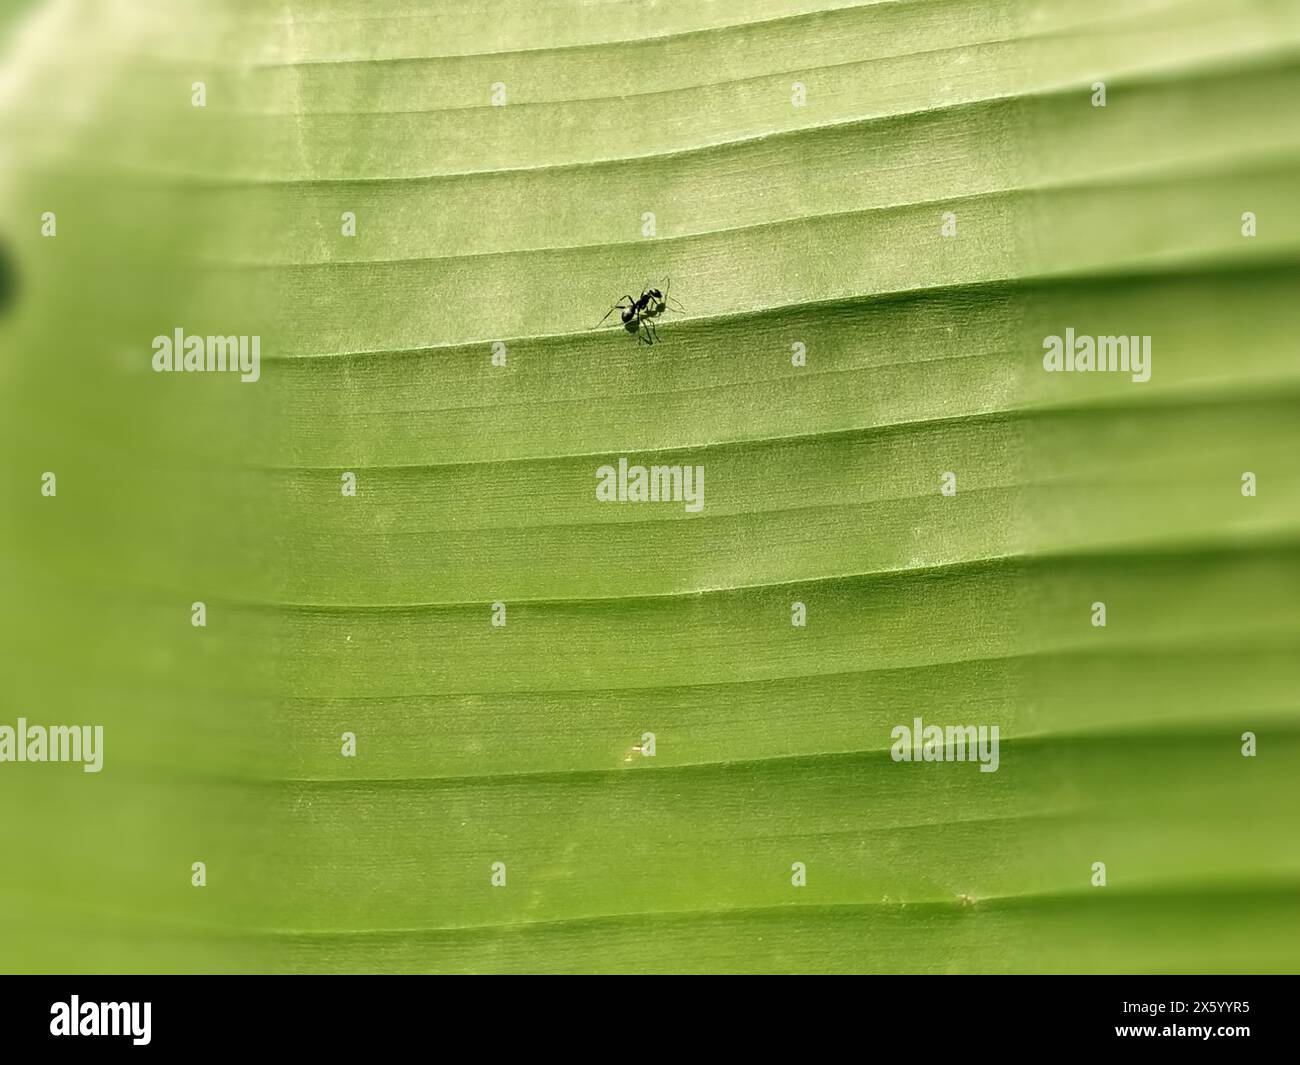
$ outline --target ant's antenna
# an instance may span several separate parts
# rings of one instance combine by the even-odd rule
[[[664,297],[665,303],[670,302],[669,290],[671,281],[670,277],[664,278]],[[685,308],[678,301],[672,298],[671,303],[675,305],[674,309],[682,313],[687,313]]]

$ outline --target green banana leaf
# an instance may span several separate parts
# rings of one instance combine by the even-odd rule
[[[0,972],[1294,972],[1300,969],[1300,113],[1300,7],[1289,0],[748,0],[651,5],[580,0],[208,0],[193,4],[31,0],[0,19],[0,249],[8,262],[0,314],[0,725],[102,725],[102,767],[0,760]],[[175,333],[260,338],[258,374],[155,372],[155,340]],[[1149,376],[1044,370],[1046,338],[1150,337]],[[601,470],[620,463],[703,469],[702,503],[601,501]],[[897,736],[928,725],[998,728],[998,760],[901,760]],[[653,345],[609,309],[663,291]]]

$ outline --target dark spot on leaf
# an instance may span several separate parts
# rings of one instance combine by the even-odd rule
[[[17,277],[16,266],[8,242],[0,237],[0,315],[6,314],[17,296]]]

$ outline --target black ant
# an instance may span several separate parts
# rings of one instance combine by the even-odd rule
[[[623,328],[641,343],[652,344],[659,340],[654,320],[670,309],[668,291],[670,279],[666,279],[664,290],[646,287],[638,298],[634,299],[627,294],[608,311],[595,328],[599,328],[616,310],[620,312]],[[673,310],[683,310],[679,302],[672,299]]]

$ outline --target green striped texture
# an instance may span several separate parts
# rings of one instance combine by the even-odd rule
[[[106,770],[0,764],[0,968],[9,971],[1293,971],[1300,969],[1300,363],[1300,107],[1300,7],[1280,0],[946,0],[638,3],[351,0],[78,6],[48,0],[11,30],[0,144],[1,234],[19,262],[21,299],[0,322],[0,493],[0,722],[104,723]],[[261,382],[150,373],[150,339],[176,328],[263,336]],[[619,458],[705,465],[705,511],[597,503],[594,471]],[[913,720],[1000,726],[1001,768],[892,762],[889,730]],[[1153,336],[1153,378],[1042,372],[1043,337],[1075,332]],[[685,311],[664,316],[658,347],[591,327],[615,300],[665,278]],[[58,210],[58,238],[38,236],[43,210]],[[43,470],[59,471],[58,497],[39,496]],[[343,731],[357,733],[358,758],[339,757]],[[208,863],[208,887],[189,886],[194,860]],[[192,601],[207,603],[207,628],[188,624]],[[653,730],[654,759],[633,749]]]

